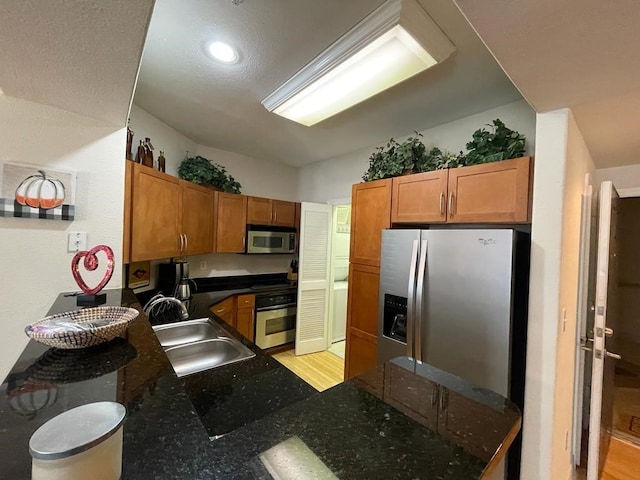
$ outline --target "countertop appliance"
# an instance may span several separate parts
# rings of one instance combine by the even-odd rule
[[[255,338],[255,344],[261,348],[269,348],[295,341],[296,316],[297,312],[297,292],[289,293],[267,294],[257,294],[255,300],[256,316],[255,323],[256,327]]]
[[[296,232],[295,228],[285,227],[249,225],[247,231],[246,254],[287,254],[294,253],[296,248]]]
[[[378,364],[399,356],[406,355],[466,379],[479,386],[496,392],[510,399],[522,409],[524,401],[524,387],[530,240],[529,234],[509,229],[432,229],[428,230],[384,230],[382,236],[379,308]],[[513,446],[509,461],[509,478],[515,478],[519,467],[519,446]]]
[[[159,270],[158,287],[165,296],[173,296],[183,301],[192,299],[192,286],[195,290],[195,283],[189,277],[189,264],[185,262],[172,262],[159,264]]]

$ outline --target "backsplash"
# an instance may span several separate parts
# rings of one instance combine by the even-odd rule
[[[190,266],[190,274],[192,278],[201,277],[213,277],[264,274],[267,273],[278,273],[287,272],[290,263],[293,258],[297,258],[297,255],[252,255],[230,254],[209,254],[188,257],[188,261]],[[201,268],[203,263],[206,263],[205,268]]]
[[[191,278],[216,277],[241,276],[274,273],[287,273],[291,260],[299,257],[295,255],[253,255],[231,254],[209,254],[188,257]],[[169,259],[151,261],[151,267],[150,286],[133,290],[137,293],[155,289],[157,285],[158,264],[170,262]],[[202,262],[206,264],[205,268],[201,268]]]

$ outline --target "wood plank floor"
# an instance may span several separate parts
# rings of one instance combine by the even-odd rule
[[[601,480],[637,480],[640,476],[638,469],[640,466],[640,448],[630,443],[612,436],[611,442],[604,465]]]
[[[330,352],[326,351],[299,356],[295,356],[294,349],[272,355],[273,357],[294,373],[318,390],[322,391],[332,387],[340,383],[344,380],[344,360]]]

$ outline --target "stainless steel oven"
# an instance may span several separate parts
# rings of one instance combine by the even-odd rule
[[[272,227],[258,227],[250,225],[247,234],[247,246],[246,253],[253,254],[294,253],[296,248],[296,234],[295,229]]]
[[[256,295],[256,323],[255,344],[261,348],[269,348],[295,341],[295,334],[297,307],[297,293],[293,293]]]

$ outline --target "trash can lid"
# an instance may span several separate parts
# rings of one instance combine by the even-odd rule
[[[39,459],[53,460],[72,456],[87,450],[101,443],[114,434],[121,425],[126,414],[126,408],[118,402],[103,401],[84,405],[74,408],[56,416],[38,428],[29,440],[29,449],[32,457]]]

